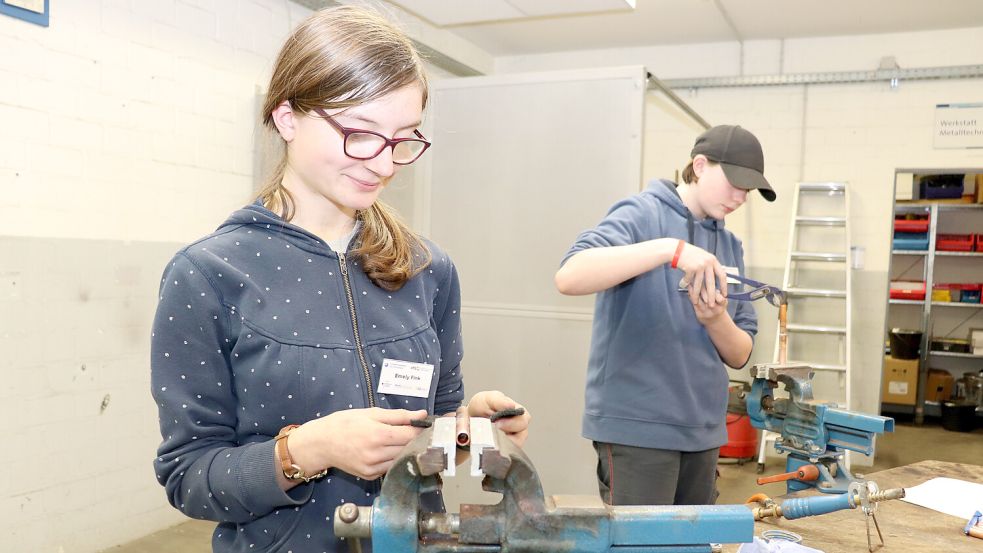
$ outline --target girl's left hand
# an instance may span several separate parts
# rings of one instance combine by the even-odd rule
[[[528,429],[531,419],[529,411],[520,404],[499,391],[483,391],[475,394],[468,403],[468,415],[472,417],[488,417],[499,411],[515,408],[525,408],[524,414],[511,417],[501,418],[493,424],[505,433],[517,446],[521,447],[528,436]]]
[[[716,290],[715,304],[711,307],[699,296],[693,304],[696,317],[701,324],[706,326],[714,322],[723,316],[728,316],[726,311],[728,303],[727,298],[718,290]]]

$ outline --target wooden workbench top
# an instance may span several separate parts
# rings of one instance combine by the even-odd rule
[[[966,520],[898,500],[880,503],[876,514],[885,543],[878,553],[983,553],[983,540],[969,537],[962,533]],[[761,521],[755,524],[755,536],[767,529],[780,528],[802,536],[803,544],[830,553],[867,552],[867,543],[865,517],[859,509],[840,511],[824,515],[793,520]],[[876,482],[880,489],[901,487],[910,488],[936,477],[949,477],[983,484],[983,466],[935,461],[923,461],[917,463],[864,475],[867,479]],[[788,496],[795,497],[819,494],[812,490]],[[872,543],[877,544],[878,540],[874,526],[871,521]],[[736,551],[738,546],[729,544],[723,551]]]

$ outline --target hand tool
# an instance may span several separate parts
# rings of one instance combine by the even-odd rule
[[[754,301],[761,298],[766,298],[774,307],[779,307],[787,303],[787,296],[786,292],[775,286],[764,283],[745,277],[739,275],[727,274],[728,279],[733,279],[744,285],[750,286],[751,289],[733,293],[728,293],[728,299],[734,299],[740,301]]]
[[[976,511],[967,523],[963,530],[966,535],[978,538],[983,539],[983,526],[980,525],[981,519],[983,515],[980,511]]]
[[[778,287],[771,285],[752,279],[738,275],[726,273],[728,280],[732,279],[743,285],[742,290],[738,292],[728,292],[727,298],[739,301],[755,301],[762,298],[766,298],[773,306],[779,307],[787,302],[787,294]],[[679,282],[679,292],[688,292],[689,285],[691,284],[684,279]],[[743,286],[747,286],[752,287],[749,289],[743,289]]]

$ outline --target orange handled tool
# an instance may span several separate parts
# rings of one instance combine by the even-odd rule
[[[820,474],[818,467],[814,465],[801,465],[796,471],[765,477],[761,477],[757,479],[757,484],[761,485],[769,483],[780,482],[794,479],[802,481],[814,481],[818,479]]]

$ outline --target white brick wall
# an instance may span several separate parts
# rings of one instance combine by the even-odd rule
[[[155,482],[151,463],[159,438],[155,409],[149,393],[149,337],[160,270],[179,245],[207,233],[252,195],[256,91],[266,86],[273,59],[288,31],[310,11],[294,3],[275,0],[61,0],[52,3],[49,29],[0,16],[0,250],[0,375],[0,430],[7,444],[0,448],[0,538],[2,551],[91,553],[139,537],[186,519],[167,504],[163,489]]]
[[[179,241],[190,240],[211,230],[232,209],[247,201],[252,191],[252,157],[257,87],[265,88],[272,60],[289,29],[310,11],[294,3],[275,0],[134,0],[130,1],[64,0],[52,5],[50,28],[43,28],[0,16],[0,118],[0,187],[18,192],[4,195],[0,205],[18,213],[0,220],[0,235]],[[67,217],[74,212],[88,213],[84,225]],[[181,225],[173,224],[176,212],[182,213]]]

